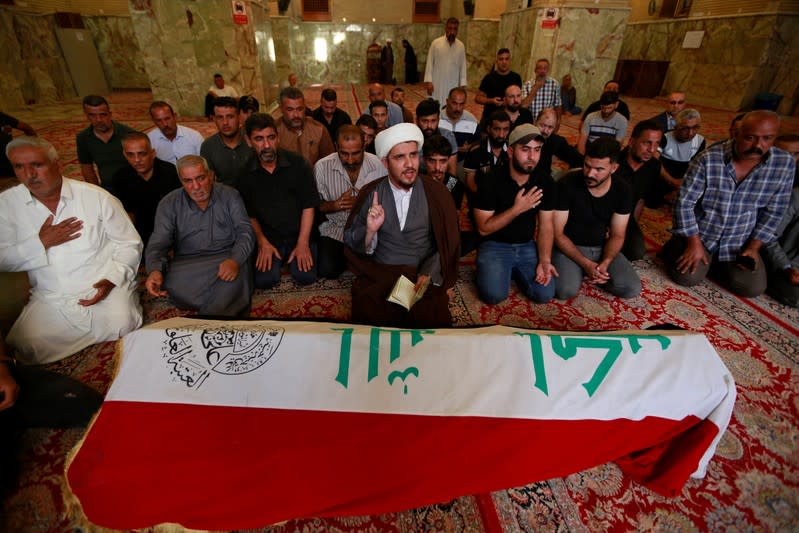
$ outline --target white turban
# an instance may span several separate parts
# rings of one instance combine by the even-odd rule
[[[420,151],[424,141],[424,136],[419,127],[414,124],[408,123],[400,123],[378,133],[375,139],[375,149],[377,157],[381,159],[386,158],[393,147],[404,142],[415,141]]]

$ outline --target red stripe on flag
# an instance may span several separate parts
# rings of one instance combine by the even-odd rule
[[[257,527],[298,517],[378,514],[446,501],[465,494],[480,494],[565,475],[646,449],[620,464],[661,493],[678,492],[719,429],[692,416],[680,421],[649,417],[641,421],[570,421],[467,417],[412,416],[107,401],[68,470],[68,480],[88,519],[100,526],[118,529],[142,528],[171,521],[193,529],[236,529]],[[657,446],[672,439],[678,446]],[[677,440],[687,430],[693,438]]]

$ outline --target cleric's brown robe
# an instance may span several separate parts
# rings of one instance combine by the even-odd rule
[[[418,265],[390,265],[377,263],[369,256],[357,253],[348,247],[344,249],[349,268],[356,276],[352,286],[352,322],[383,326],[422,328],[450,327],[452,322],[448,301],[447,289],[453,287],[457,279],[457,268],[460,255],[460,238],[457,212],[454,207],[449,191],[442,184],[424,176],[419,176],[425,191],[435,244],[440,256],[443,282],[440,287],[430,285],[422,299],[407,312],[402,306],[386,301],[398,277],[403,274],[412,281],[416,281]],[[346,224],[345,228],[352,226],[365,201],[371,202],[376,186],[386,177],[372,182],[362,188]]]

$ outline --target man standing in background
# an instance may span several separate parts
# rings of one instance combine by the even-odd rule
[[[467,85],[467,68],[464,44],[457,37],[459,22],[457,18],[451,17],[446,21],[445,35],[437,38],[432,42],[428,52],[424,78],[425,87],[428,94],[442,106],[451,88]]]

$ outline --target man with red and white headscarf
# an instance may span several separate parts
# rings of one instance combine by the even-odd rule
[[[375,141],[377,155],[388,169],[388,176],[372,182],[361,189],[346,226],[344,237],[349,268],[357,276],[352,285],[352,322],[401,327],[446,327],[451,325],[447,291],[456,281],[460,247],[458,217],[448,190],[440,183],[419,174],[419,152],[424,140],[423,132],[415,125],[403,122],[379,133]],[[427,284],[423,298],[408,310],[397,304],[386,301],[401,274],[407,277],[418,289]]]

